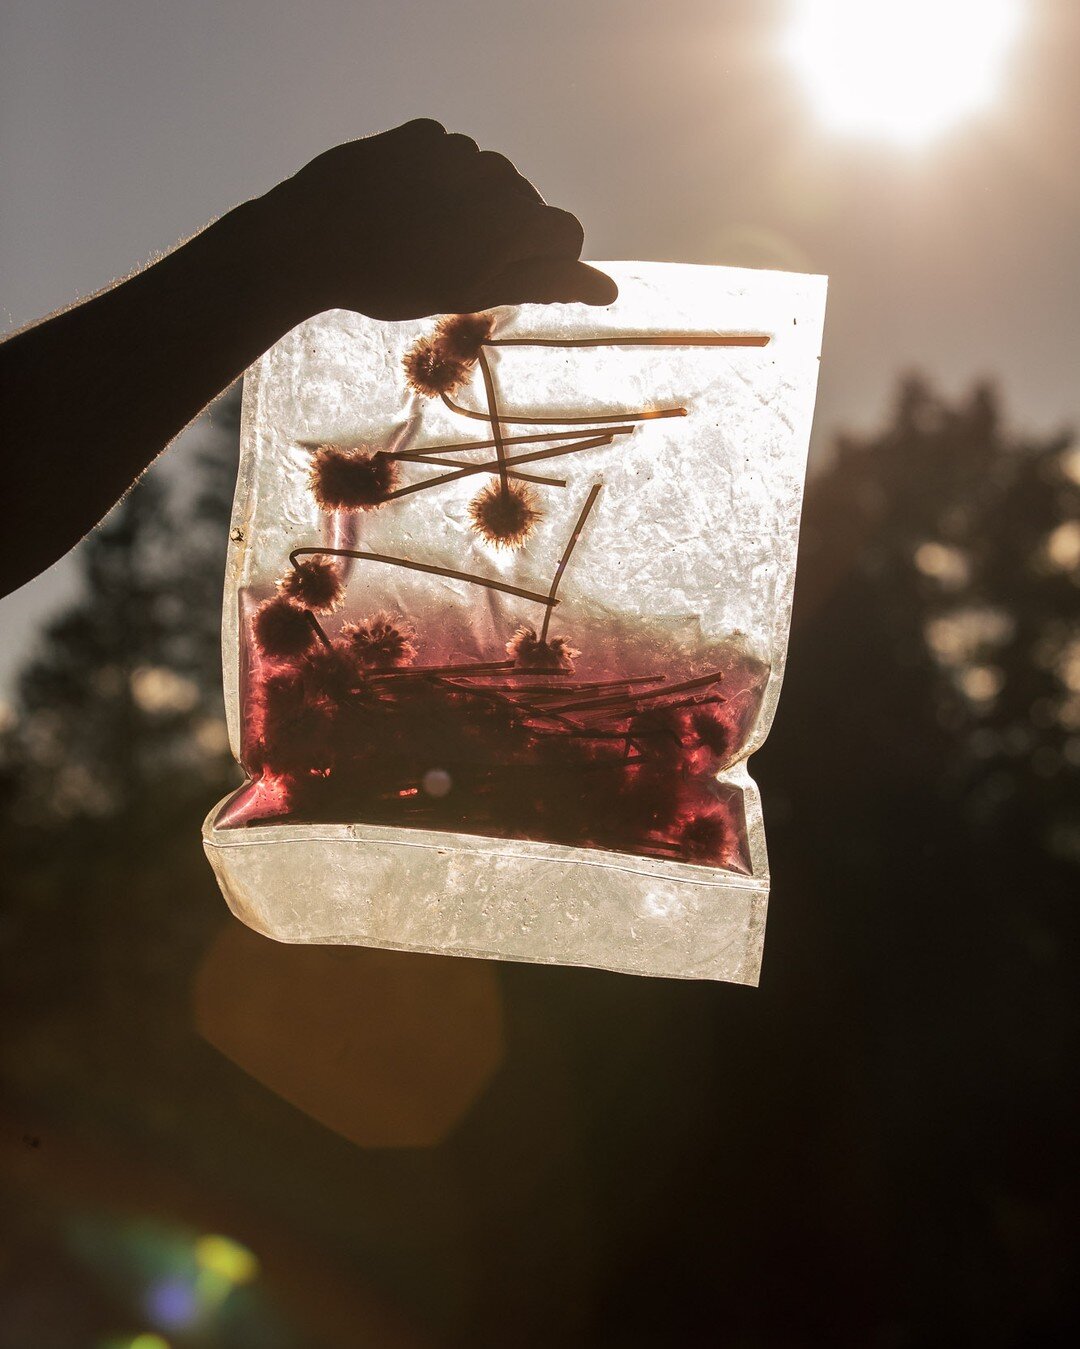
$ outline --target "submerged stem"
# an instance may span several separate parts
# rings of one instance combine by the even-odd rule
[[[404,452],[395,456],[397,459],[436,466],[460,467],[460,461],[449,458],[423,454],[411,454]],[[553,478],[508,470],[505,476],[516,480],[541,485],[563,487],[567,485],[566,481]],[[498,462],[484,465],[482,471],[492,473],[501,472]]]
[[[615,428],[596,437],[508,458],[504,462],[507,467],[560,456],[611,443],[616,434],[627,433],[633,428]],[[499,466],[494,460],[479,464],[469,465],[453,472],[426,479],[395,491],[384,498],[384,503],[396,499],[482,472],[490,472]]]
[[[645,700],[663,697],[716,683],[723,679],[723,672],[715,672],[694,679],[633,695],[620,695],[607,698],[581,701],[557,706],[559,711],[568,711],[586,708],[592,710],[616,708],[630,704],[629,711],[635,710],[632,704]],[[715,701],[726,702],[726,698],[718,696]]]
[[[474,450],[494,448],[495,440],[480,440],[476,441],[447,443],[405,450],[384,452],[389,459],[421,459],[441,453],[466,452]],[[520,435],[502,436],[503,446],[574,439],[585,433],[579,430],[560,432],[549,432]],[[612,428],[613,432],[622,429],[628,433],[634,429],[628,426],[623,428]]]
[[[675,333],[640,336],[618,335],[590,338],[559,339],[529,338],[489,338],[484,341],[483,346],[590,347],[625,346],[747,347],[763,347],[769,344],[771,337],[766,334],[680,334]]]
[[[596,483],[592,487],[572,532],[562,556],[558,562],[549,592],[549,601],[554,604],[557,591],[565,570],[601,488],[602,484]],[[552,609],[550,607],[546,610],[539,638],[541,644],[546,642]]]
[[[627,421],[640,421],[687,416],[687,409],[682,407],[666,409],[631,411],[584,417],[500,416],[500,422],[505,425],[596,425]],[[451,411],[474,420],[490,421],[488,414],[465,408],[453,402],[448,395],[442,394],[442,401]]]
[[[443,567],[361,550],[324,547],[295,548],[289,555],[290,563],[295,567],[297,558],[302,556],[319,555],[345,557],[393,565],[429,574],[439,575],[510,594],[547,606],[559,603],[547,596],[505,583]]]
[[[477,355],[484,383],[495,448],[499,469],[501,488],[504,493],[508,490],[507,474],[504,449],[494,382],[489,363],[482,348]]]

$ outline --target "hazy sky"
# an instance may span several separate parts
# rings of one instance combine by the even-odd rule
[[[838,426],[866,426],[882,414],[898,371],[921,366],[952,392],[979,374],[998,377],[1015,422],[1041,430],[1078,419],[1080,204],[1080,2],[1031,0],[999,101],[990,114],[914,152],[841,138],[821,128],[779,50],[790,10],[785,0],[383,0],[172,0],[2,0],[0,23],[0,319],[8,330],[102,286],[173,244],[240,200],[259,193],[331,144],[427,114],[511,156],[552,202],[576,210],[586,226],[586,256],[743,264],[828,273],[831,280],[814,454],[821,456]],[[72,592],[72,567],[65,562],[0,605],[0,686],[25,653],[38,619]]]

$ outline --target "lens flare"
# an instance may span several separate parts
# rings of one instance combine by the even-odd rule
[[[887,139],[906,145],[918,145],[986,108],[999,91],[1004,66],[1019,28],[1020,9],[1017,0],[794,0],[792,22],[785,44],[786,53],[802,79],[824,123],[837,131]]]
[[[201,1269],[218,1276],[232,1285],[241,1285],[251,1281],[258,1275],[259,1263],[253,1253],[236,1241],[222,1235],[204,1235],[197,1240],[195,1247],[196,1260]]]

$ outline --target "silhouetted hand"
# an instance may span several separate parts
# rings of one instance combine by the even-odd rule
[[[612,279],[578,261],[584,236],[576,216],[548,205],[508,159],[459,134],[448,134],[437,121],[418,119],[388,132],[334,147],[252,204],[272,250],[278,252],[278,280],[299,288],[294,298],[299,310],[353,309],[379,319],[407,319],[443,312],[469,312],[504,304],[559,301],[609,304],[618,292]]]
[[[353,308],[377,319],[406,319],[444,312],[472,312],[503,304],[562,301],[608,304],[617,296],[611,279],[579,262],[582,229],[574,215],[548,206],[508,160],[425,119],[395,130],[333,148],[260,198],[242,204],[160,260],[118,284],[0,343],[0,424],[11,448],[5,464],[5,529],[0,536],[0,595],[21,584],[57,559],[105,514],[160,450],[217,394],[293,326],[327,308]]]

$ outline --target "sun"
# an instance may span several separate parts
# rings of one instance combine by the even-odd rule
[[[785,44],[786,52],[807,87],[822,120],[835,131],[886,139],[909,145],[921,144],[986,108],[997,95],[1007,57],[1019,26],[1019,0],[794,0],[792,21]]]

